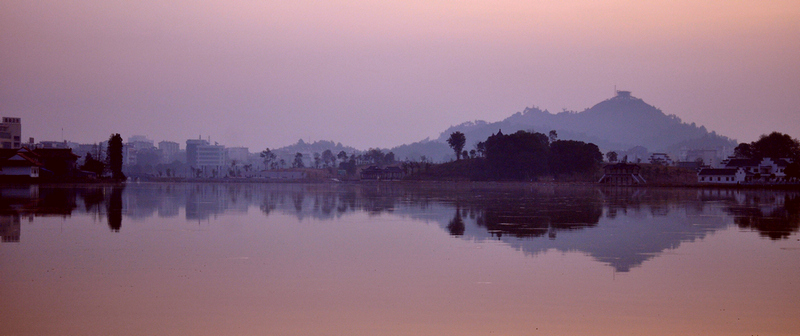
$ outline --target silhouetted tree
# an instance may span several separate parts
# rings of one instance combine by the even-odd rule
[[[549,158],[551,173],[556,174],[585,173],[592,173],[602,161],[603,156],[598,147],[594,144],[580,141],[566,140],[558,140],[550,144]]]
[[[784,170],[787,180],[791,181],[795,181],[800,180],[800,161],[795,161],[787,165],[787,166]]]
[[[260,156],[263,160],[265,169],[269,169],[270,167],[270,161],[271,163],[274,159],[275,161],[276,155],[268,148],[265,149],[265,150],[260,153]]]
[[[95,173],[99,178],[102,174],[105,169],[105,164],[102,162],[94,158],[91,153],[87,153],[84,164],[81,168],[83,170]]]
[[[340,162],[339,167],[339,169],[345,170],[348,175],[354,175],[356,172],[356,166],[357,168],[356,162],[354,156],[351,156],[349,160]]]
[[[451,134],[447,141],[449,145],[454,151],[456,155],[456,159],[460,161],[462,151],[466,141],[465,135],[459,131],[451,133]]]
[[[335,167],[336,158],[330,149],[326,149],[322,154],[322,160],[324,164],[326,167],[333,166]]]
[[[127,179],[122,172],[123,158],[122,149],[123,151],[123,144],[122,137],[118,134],[112,134],[109,140],[108,147],[108,165],[112,175],[112,179],[120,181]]]
[[[395,162],[395,154],[392,152],[388,152],[384,157],[384,161],[383,159],[384,164],[391,164]]]
[[[774,159],[787,158],[795,160],[800,159],[800,142],[788,135],[777,132],[773,132],[768,135],[763,135],[756,141],[749,144],[743,143],[738,145],[734,151],[737,157],[757,159],[770,158]]]
[[[486,148],[485,146],[485,142],[481,141],[476,144],[476,150],[478,155],[482,157],[485,157],[485,152]]]
[[[734,150],[734,155],[738,158],[750,158],[753,156],[753,152],[751,144],[747,143],[740,143]]]
[[[319,169],[321,165],[322,161],[322,159],[320,153],[313,153],[314,167],[315,168]]]
[[[362,156],[364,156],[364,160],[370,163],[376,164],[381,165],[379,164],[384,164],[385,160],[385,155],[380,149],[376,148],[371,148]]]
[[[762,135],[758,140],[751,144],[755,158],[767,158],[767,157],[775,159],[783,158],[800,159],[800,142],[788,135],[777,132],[773,132],[768,135]]]
[[[531,179],[546,174],[548,170],[548,137],[541,133],[532,133],[524,131],[519,131],[510,135],[505,135],[500,132],[491,136],[485,141],[486,161],[490,176],[499,179]]]
[[[303,156],[301,153],[297,152],[295,156],[293,161],[292,166],[296,168],[304,168]]]
[[[618,155],[616,152],[612,151],[606,153],[606,157],[608,162],[616,162],[618,159]]]

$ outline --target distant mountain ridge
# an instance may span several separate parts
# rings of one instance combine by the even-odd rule
[[[707,130],[704,126],[684,123],[678,116],[665,114],[659,109],[631,95],[629,91],[618,91],[616,96],[601,102],[581,112],[567,111],[553,114],[535,107],[527,108],[499,122],[490,123],[483,121],[468,122],[453,126],[442,132],[437,141],[444,143],[452,132],[460,131],[466,135],[468,145],[482,141],[499,130],[507,134],[520,130],[534,131],[547,134],[550,130],[556,130],[559,138],[596,143],[602,151],[625,150],[637,146],[643,146],[652,152],[677,152],[681,149],[709,149],[721,147],[736,147],[736,141]]]
[[[582,112],[566,111],[554,114],[536,107],[529,107],[498,122],[488,122],[480,120],[465,122],[448,128],[435,139],[428,139],[387,149],[383,152],[393,152],[398,160],[403,160],[441,162],[455,159],[454,154],[446,142],[452,132],[459,131],[466,135],[466,150],[471,150],[478,142],[483,141],[500,130],[506,134],[521,130],[538,132],[546,134],[551,130],[556,130],[559,139],[584,141],[596,144],[603,152],[614,151],[623,152],[633,149],[637,152],[665,152],[677,159],[682,150],[701,149],[726,149],[731,150],[738,144],[735,140],[709,131],[703,126],[683,122],[680,118],[673,114],[667,115],[659,109],[631,95],[630,91],[617,91],[616,96],[598,103]],[[328,140],[305,144],[301,139],[297,144],[277,149],[279,153],[286,154],[320,152],[330,148],[335,154],[344,149],[348,154],[361,151]]]

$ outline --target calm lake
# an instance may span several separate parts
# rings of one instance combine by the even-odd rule
[[[0,335],[648,335],[800,335],[800,193],[763,190],[606,188],[519,184],[187,184],[140,184],[124,186],[17,186],[0,188]]]

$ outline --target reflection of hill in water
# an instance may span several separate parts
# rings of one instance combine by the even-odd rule
[[[187,221],[198,221],[257,210],[267,217],[274,213],[293,215],[299,219],[334,220],[353,212],[364,212],[370,215],[386,214],[435,223],[454,236],[476,241],[499,240],[525,253],[534,255],[550,250],[583,252],[623,273],[651,258],[684,242],[703,238],[709,232],[735,224],[742,228],[754,230],[771,239],[785,239],[800,227],[800,194],[774,191],[749,191],[698,189],[687,190],[606,188],[557,186],[492,184],[407,184],[395,183],[354,185],[350,184],[200,184],[135,184],[126,186],[44,187],[12,187],[0,189],[0,227],[5,242],[19,241],[19,216],[70,216],[73,212],[90,214],[107,220],[111,230],[124,230],[123,221],[183,215]]]

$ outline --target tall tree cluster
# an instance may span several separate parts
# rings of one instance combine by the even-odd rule
[[[800,160],[800,142],[788,135],[777,132],[773,132],[768,135],[763,135],[756,141],[749,143],[741,143],[735,149],[735,156],[742,158],[748,158],[757,159],[770,158],[775,159],[788,158],[796,161]]]
[[[123,141],[121,135],[118,133],[110,135],[107,152],[108,154],[108,166],[110,170],[112,175],[112,179],[120,181],[125,180],[126,178],[122,171],[123,159]]]
[[[594,172],[603,159],[603,155],[595,144],[569,140],[555,140],[556,138],[542,133],[519,131],[512,134],[506,135],[499,132],[491,136],[484,142],[478,144],[484,153],[486,163],[487,175],[496,179],[527,180],[550,174],[585,174]]]

